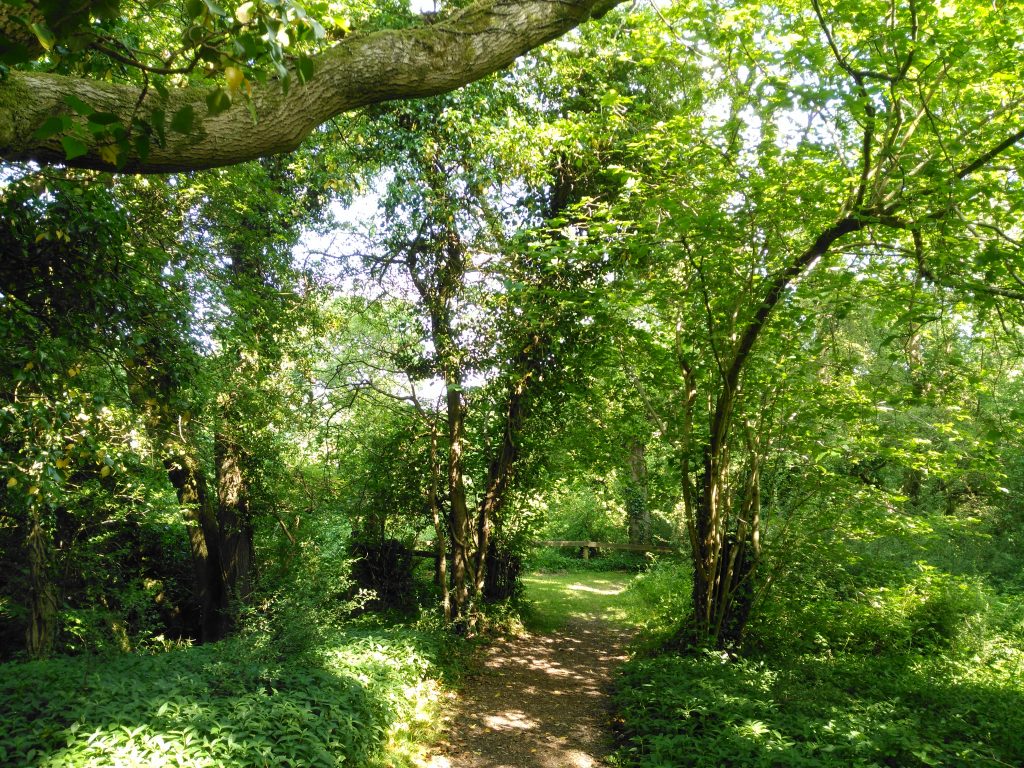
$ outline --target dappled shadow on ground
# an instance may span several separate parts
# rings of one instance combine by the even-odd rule
[[[630,636],[624,629],[598,621],[576,620],[554,635],[531,635],[503,640],[489,648],[479,672],[467,682],[449,727],[449,741],[441,745],[432,764],[436,768],[589,768],[600,766],[613,747],[608,727],[609,713],[607,694],[614,668],[625,660],[625,645]]]

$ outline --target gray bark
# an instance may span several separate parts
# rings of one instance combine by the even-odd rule
[[[73,94],[99,111],[116,114],[127,127],[136,113],[145,120],[155,110],[163,110],[168,117],[190,105],[199,119],[187,136],[168,131],[166,146],[153,146],[145,161],[133,154],[119,170],[140,173],[163,173],[229,165],[294,149],[316,127],[340,113],[376,103],[429,96],[453,90],[503,68],[528,51],[613,8],[620,0],[480,0],[444,20],[426,27],[352,35],[315,58],[315,77],[305,85],[294,84],[286,95],[276,81],[254,87],[252,99],[257,117],[255,125],[241,97],[231,108],[215,116],[207,116],[206,88],[189,87],[172,90],[166,99],[151,89],[140,102],[141,90],[136,86],[45,73],[12,71],[0,83],[0,160],[66,164],[78,167],[113,170],[94,143],[86,154],[67,163],[58,136],[40,140],[33,135],[49,116],[71,114],[65,99]]]

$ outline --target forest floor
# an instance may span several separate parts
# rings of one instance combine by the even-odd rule
[[[475,670],[467,677],[448,714],[446,739],[436,747],[430,768],[594,768],[606,765],[603,761],[614,748],[610,722],[609,690],[615,668],[626,660],[626,647],[633,634],[615,600],[626,590],[627,574],[578,573],[557,575],[537,575],[527,579],[527,596],[535,605],[531,633],[499,640],[485,648]]]

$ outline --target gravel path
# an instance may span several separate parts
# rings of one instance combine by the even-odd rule
[[[599,620],[573,620],[563,629],[550,635],[529,635],[501,640],[488,647],[481,669],[467,679],[448,722],[448,739],[437,747],[430,768],[596,768],[607,765],[602,760],[612,751],[608,690],[615,667],[626,659],[625,647],[630,637],[628,630]]]

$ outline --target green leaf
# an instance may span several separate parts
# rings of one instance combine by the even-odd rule
[[[216,16],[223,17],[227,15],[226,10],[213,0],[204,0],[204,4],[211,14]]]
[[[297,65],[297,70],[300,81],[304,84],[311,80],[313,76],[315,67],[312,59],[306,56],[300,56]]]
[[[152,85],[159,95],[165,100],[169,98],[169,91],[163,77],[154,77],[152,80]]]
[[[67,160],[71,160],[84,155],[89,151],[86,143],[75,137],[66,135],[60,138]]]
[[[60,116],[51,116],[33,133],[33,138],[44,140],[57,134],[68,130],[71,126],[71,122],[69,118]]]
[[[194,124],[195,114],[193,107],[190,104],[176,111],[171,120],[170,126],[173,131],[184,134],[190,133]]]
[[[102,20],[110,21],[119,17],[119,0],[92,0],[89,5],[89,13],[95,17]]]
[[[140,160],[144,162],[146,161],[149,155],[151,147],[151,142],[149,136],[145,134],[140,134],[135,137],[134,143],[136,152]]]
[[[206,8],[206,6],[203,0],[187,0],[185,4],[186,13],[189,18],[195,18],[201,15]]]
[[[95,112],[89,116],[89,123],[92,124],[107,126],[121,123],[121,119],[117,114],[106,112]]]
[[[50,28],[43,22],[36,22],[28,25],[46,51],[51,51],[56,43],[56,37]]]
[[[68,95],[65,99],[66,104],[71,107],[72,110],[78,114],[87,117],[93,115],[96,111],[94,108],[79,98],[73,95]]]
[[[218,88],[211,91],[208,95],[206,99],[209,115],[215,115],[220,114],[231,107],[231,98],[229,93],[223,88]]]
[[[166,127],[166,114],[164,110],[160,109],[153,109],[150,115],[151,126],[157,137],[159,145],[163,146],[166,142],[166,137],[165,133]]]

